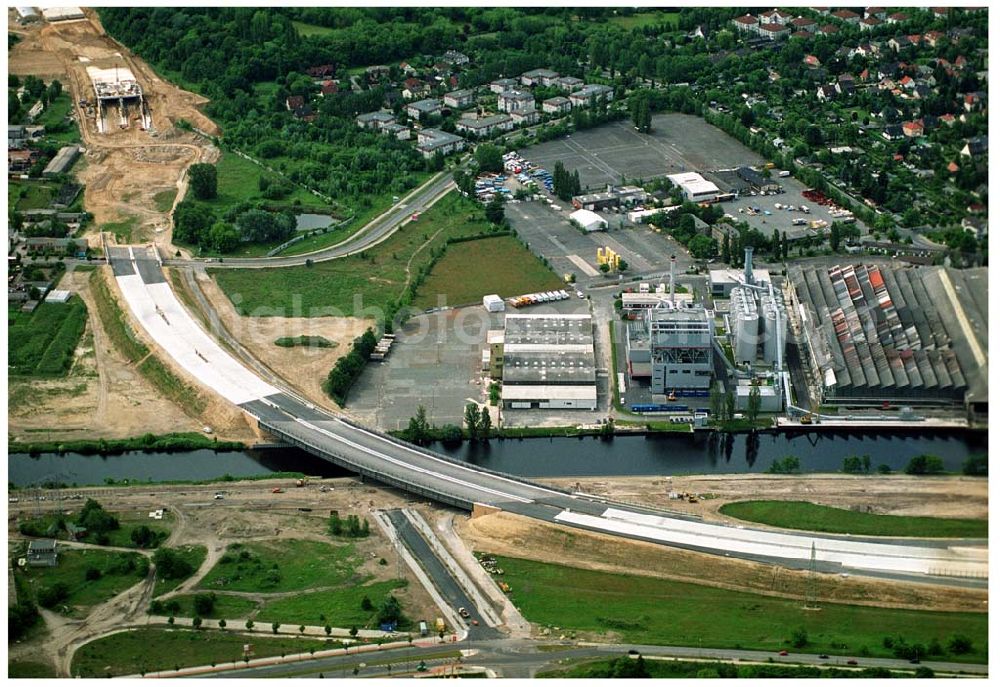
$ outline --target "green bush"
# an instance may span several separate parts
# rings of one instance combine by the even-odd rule
[[[939,457],[925,454],[921,454],[912,458],[904,469],[905,473],[911,475],[924,475],[939,474],[944,472],[943,462]]]

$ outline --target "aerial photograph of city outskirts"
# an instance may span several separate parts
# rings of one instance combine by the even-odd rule
[[[988,7],[624,7],[285,7],[8,7],[8,677],[15,678],[971,678],[988,677]]]

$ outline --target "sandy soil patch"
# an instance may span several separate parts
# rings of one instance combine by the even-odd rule
[[[719,557],[552,525],[502,512],[473,519],[456,518],[456,531],[469,546],[478,551],[622,574],[639,574],[776,596],[805,598],[809,573],[735,559]],[[986,611],[987,590],[947,588],[931,585],[903,584],[890,581],[820,574],[816,583],[817,599],[828,602],[837,601],[868,605],[943,610]]]
[[[329,317],[300,318],[264,317],[241,317],[229,299],[213,279],[204,273],[196,272],[197,283],[217,313],[226,329],[259,360],[286,382],[321,407],[334,408],[335,404],[322,389],[322,383],[338,359],[349,352],[354,339],[364,333],[370,322],[359,318]],[[298,346],[287,348],[278,346],[274,343],[279,337],[321,336],[336,344],[333,348],[318,348]],[[170,276],[177,285],[176,274]]]
[[[904,475],[860,476],[822,474],[797,476],[746,474],[697,476],[583,478],[539,480],[555,485],[634,503],[701,515],[709,520],[736,521],[717,512],[721,506],[734,501],[766,499],[807,501],[822,505],[879,514],[940,517],[988,518],[988,482],[982,479],[959,477],[920,477]],[[704,495],[709,497],[693,505],[682,499],[669,499],[670,491]]]

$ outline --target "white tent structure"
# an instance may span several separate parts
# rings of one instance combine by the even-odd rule
[[[606,230],[608,226],[607,221],[595,212],[585,209],[581,209],[574,212],[570,215],[570,219],[580,225],[587,232]]]

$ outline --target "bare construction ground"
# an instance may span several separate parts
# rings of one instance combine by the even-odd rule
[[[197,109],[207,102],[203,97],[183,90],[159,78],[147,64],[105,34],[95,12],[86,9],[87,20],[52,24],[42,23],[18,28],[17,33],[22,39],[9,53],[9,71],[16,74],[33,74],[47,78],[59,78],[71,92],[74,104],[74,116],[80,128],[88,162],[78,176],[85,187],[85,208],[95,216],[95,230],[106,224],[133,221],[131,240],[136,242],[154,240],[169,251],[171,225],[168,213],[157,211],[153,198],[158,192],[172,188],[183,191],[185,170],[194,162],[215,160],[219,152],[201,138],[177,129],[175,125],[181,118],[212,135],[220,133],[218,127]],[[136,123],[127,130],[113,129],[108,134],[98,134],[93,115],[78,103],[83,99],[94,101],[94,91],[85,69],[89,66],[107,68],[118,66],[128,68],[138,79],[152,115],[152,131],[142,131]]]
[[[398,575],[407,580],[409,585],[394,591],[410,619],[432,619],[440,614],[431,598],[406,565],[397,566],[395,549],[369,515],[370,508],[412,507],[417,503],[399,492],[369,486],[351,477],[311,482],[302,488],[294,487],[289,479],[241,482],[213,485],[154,485],[137,488],[79,490],[99,500],[108,511],[144,513],[155,508],[167,508],[174,517],[174,529],[164,546],[173,547],[195,544],[207,547],[208,554],[204,563],[175,593],[190,592],[218,561],[229,544],[236,542],[261,542],[288,539],[336,542],[325,533],[329,510],[337,510],[343,518],[352,513],[370,519],[371,536],[351,542],[364,563],[355,570],[359,576],[371,576],[371,582],[394,579]],[[147,609],[152,598],[153,581],[151,576],[124,593],[92,609],[86,618],[77,621],[43,610],[49,632],[33,640],[10,646],[9,660],[25,660],[54,664],[61,675],[68,676],[73,653],[82,645],[110,631],[148,623]],[[66,509],[66,503],[47,501],[19,512],[12,509],[8,533],[12,542],[19,538],[17,527],[21,517],[34,517],[39,512]],[[225,498],[217,501],[212,496],[219,489],[225,489]],[[315,616],[300,620],[305,625],[316,625]],[[271,493],[276,486],[285,489],[284,493]],[[377,562],[384,557],[386,566]]]
[[[148,433],[163,433],[200,430],[204,423],[187,416],[174,404],[163,397],[115,348],[103,330],[89,286],[90,273],[70,272],[61,280],[60,287],[71,290],[83,299],[88,309],[88,321],[68,376],[62,379],[21,381],[12,378],[9,387],[8,433],[15,441],[36,441],[100,437],[123,438]]]
[[[720,557],[548,524],[506,513],[499,512],[474,519],[456,519],[456,531],[466,544],[477,551],[620,574],[637,574],[782,597],[806,598],[810,573],[736,559]],[[932,585],[906,584],[879,579],[820,574],[815,583],[815,592],[821,601],[931,610],[984,611],[988,590],[941,587]]]
[[[702,515],[707,520],[739,522],[718,512],[720,507],[729,502],[761,499],[805,501],[827,506],[889,515],[970,518],[988,518],[988,482],[983,479],[956,477],[919,477],[903,475],[857,476],[823,474],[796,476],[780,476],[761,474],[695,476],[576,478],[539,480],[553,485],[628,502]],[[670,491],[705,495],[706,499],[692,505],[683,499],[670,500]]]
[[[334,408],[335,404],[322,389],[322,384],[338,359],[350,351],[354,339],[361,335],[372,323],[360,318],[333,317],[295,318],[269,317],[248,317],[239,315],[231,301],[213,280],[203,272],[195,271],[196,283],[217,314],[225,327],[255,358],[263,363],[291,386],[321,407]],[[282,347],[273,343],[280,337],[296,338],[300,336],[320,336],[335,344],[332,348],[309,347],[305,346]],[[176,272],[172,272],[171,277],[175,290],[182,294],[188,289]]]

